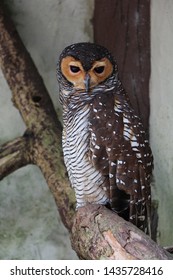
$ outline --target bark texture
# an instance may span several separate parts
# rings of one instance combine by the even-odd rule
[[[22,151],[20,146],[18,151],[16,145],[21,141],[15,140],[10,145],[12,149],[17,150],[15,155],[13,152],[13,163],[11,164],[0,166],[0,178],[8,174],[16,168],[26,165],[28,162],[39,166],[45,178],[59,208],[63,222],[70,229],[72,225],[74,210],[74,206],[75,200],[73,191],[70,187],[66,175],[66,171],[64,167],[62,154],[61,141],[61,134],[62,128],[57,116],[51,100],[42,79],[37,70],[30,56],[22,42],[13,24],[4,11],[2,6],[0,6],[0,65],[4,75],[11,89],[13,103],[19,111],[26,125],[27,130],[23,139],[22,142],[32,143],[32,145],[26,145]],[[2,147],[3,153],[5,153],[6,160],[11,156],[11,152],[9,148],[9,144]],[[1,159],[1,162],[4,162],[5,158]],[[21,154],[23,150],[23,156]]]
[[[0,180],[2,179],[10,173],[13,172],[23,166],[24,166],[29,163],[29,156],[27,152],[28,151],[29,139],[28,139],[25,137],[20,137],[1,146],[0,149]]]
[[[76,215],[72,230],[71,240],[72,240],[73,247],[80,257],[86,259],[99,259],[120,260],[149,259],[167,259],[171,258],[170,254],[165,250],[160,247],[146,235],[140,230],[129,222],[126,221],[120,217],[115,213],[108,209],[103,206],[93,205],[88,205],[79,209]]]
[[[61,216],[63,223],[71,233],[71,238],[73,247],[81,259],[138,259],[145,258],[150,259],[154,258],[159,259],[168,259],[172,257],[165,250],[160,247],[131,224],[124,221],[115,214],[104,207],[89,205],[80,209],[75,214],[75,201],[74,192],[70,187],[66,175],[66,171],[63,163],[61,143],[61,126],[48,93],[38,72],[11,21],[5,14],[0,4],[0,66],[11,89],[14,104],[18,109],[26,125],[27,130],[23,136],[5,144],[0,149],[0,178],[3,178],[15,170],[29,163],[37,165],[41,170],[53,195]]]

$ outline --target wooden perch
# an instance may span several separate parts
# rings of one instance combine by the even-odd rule
[[[29,163],[36,164],[41,170],[53,195],[61,216],[62,221],[71,233],[71,237],[73,248],[78,254],[80,258],[87,259],[172,259],[171,255],[169,254],[138,229],[131,224],[123,220],[114,213],[103,206],[88,205],[75,212],[75,201],[74,192],[70,186],[66,176],[66,171],[63,162],[61,143],[61,131],[62,129],[51,100],[40,76],[11,21],[5,14],[0,3],[0,65],[12,92],[13,102],[18,109],[26,125],[27,130],[23,137],[14,140],[3,145],[0,149],[0,175],[1,179],[16,169]]]
[[[115,213],[103,206],[93,205],[92,204],[86,206],[79,209],[76,215],[72,230],[71,238],[73,247],[80,257],[86,259],[94,259],[125,260],[144,259],[171,259],[172,257],[168,252],[160,247],[145,234],[131,223],[126,221],[120,217]]]

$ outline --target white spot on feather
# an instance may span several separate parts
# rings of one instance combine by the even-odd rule
[[[123,185],[125,185],[125,182],[122,180],[120,180],[120,183]]]
[[[118,160],[118,164],[123,164],[123,161],[122,160]]]
[[[141,158],[141,154],[140,153],[136,153],[136,156],[139,160]]]
[[[95,144],[95,148],[99,150],[100,148],[100,146],[96,145]]]

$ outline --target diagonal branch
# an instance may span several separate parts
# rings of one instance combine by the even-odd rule
[[[120,217],[115,213],[103,206],[93,205],[88,205],[81,208],[78,211],[73,225],[71,239],[73,247],[80,257],[80,258],[89,259],[126,260],[143,259],[147,260],[158,259],[173,259],[173,257],[165,250],[156,244],[150,237],[145,234],[131,223],[126,221]]]
[[[23,44],[13,24],[6,14],[1,3],[0,6],[0,66],[7,81],[11,89],[13,98],[13,102],[18,109],[28,129],[32,135],[33,143],[29,148],[30,158],[30,162],[39,166],[55,199],[61,215],[62,220],[69,230],[71,228],[74,214],[74,192],[70,187],[66,176],[66,172],[63,164],[61,144],[61,131],[62,129],[51,100],[41,77],[38,72],[29,54]]]
[[[28,137],[20,137],[18,138],[13,140],[5,144],[0,147],[0,180],[4,178],[6,176],[18,169],[26,165],[30,162],[29,157],[28,151],[27,146],[28,148],[29,141]]]

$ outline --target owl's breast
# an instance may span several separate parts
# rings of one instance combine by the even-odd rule
[[[74,175],[77,169],[83,168],[85,158],[89,148],[89,136],[88,119],[90,110],[88,106],[87,106],[80,110],[76,110],[76,112],[74,112],[68,111],[64,116],[64,122],[62,140],[63,151],[65,164],[67,168],[67,170],[69,174],[72,185],[75,185],[75,180]]]
[[[87,202],[97,203],[101,204],[105,204],[108,198],[106,192],[107,181],[98,170],[97,171],[89,158],[90,140],[89,122],[88,119],[90,115],[90,106],[86,106],[83,110],[76,111],[75,114],[69,115],[68,119],[64,120],[63,138],[62,139],[64,159],[70,181],[72,186],[75,190],[77,202],[77,207],[83,206]]]

